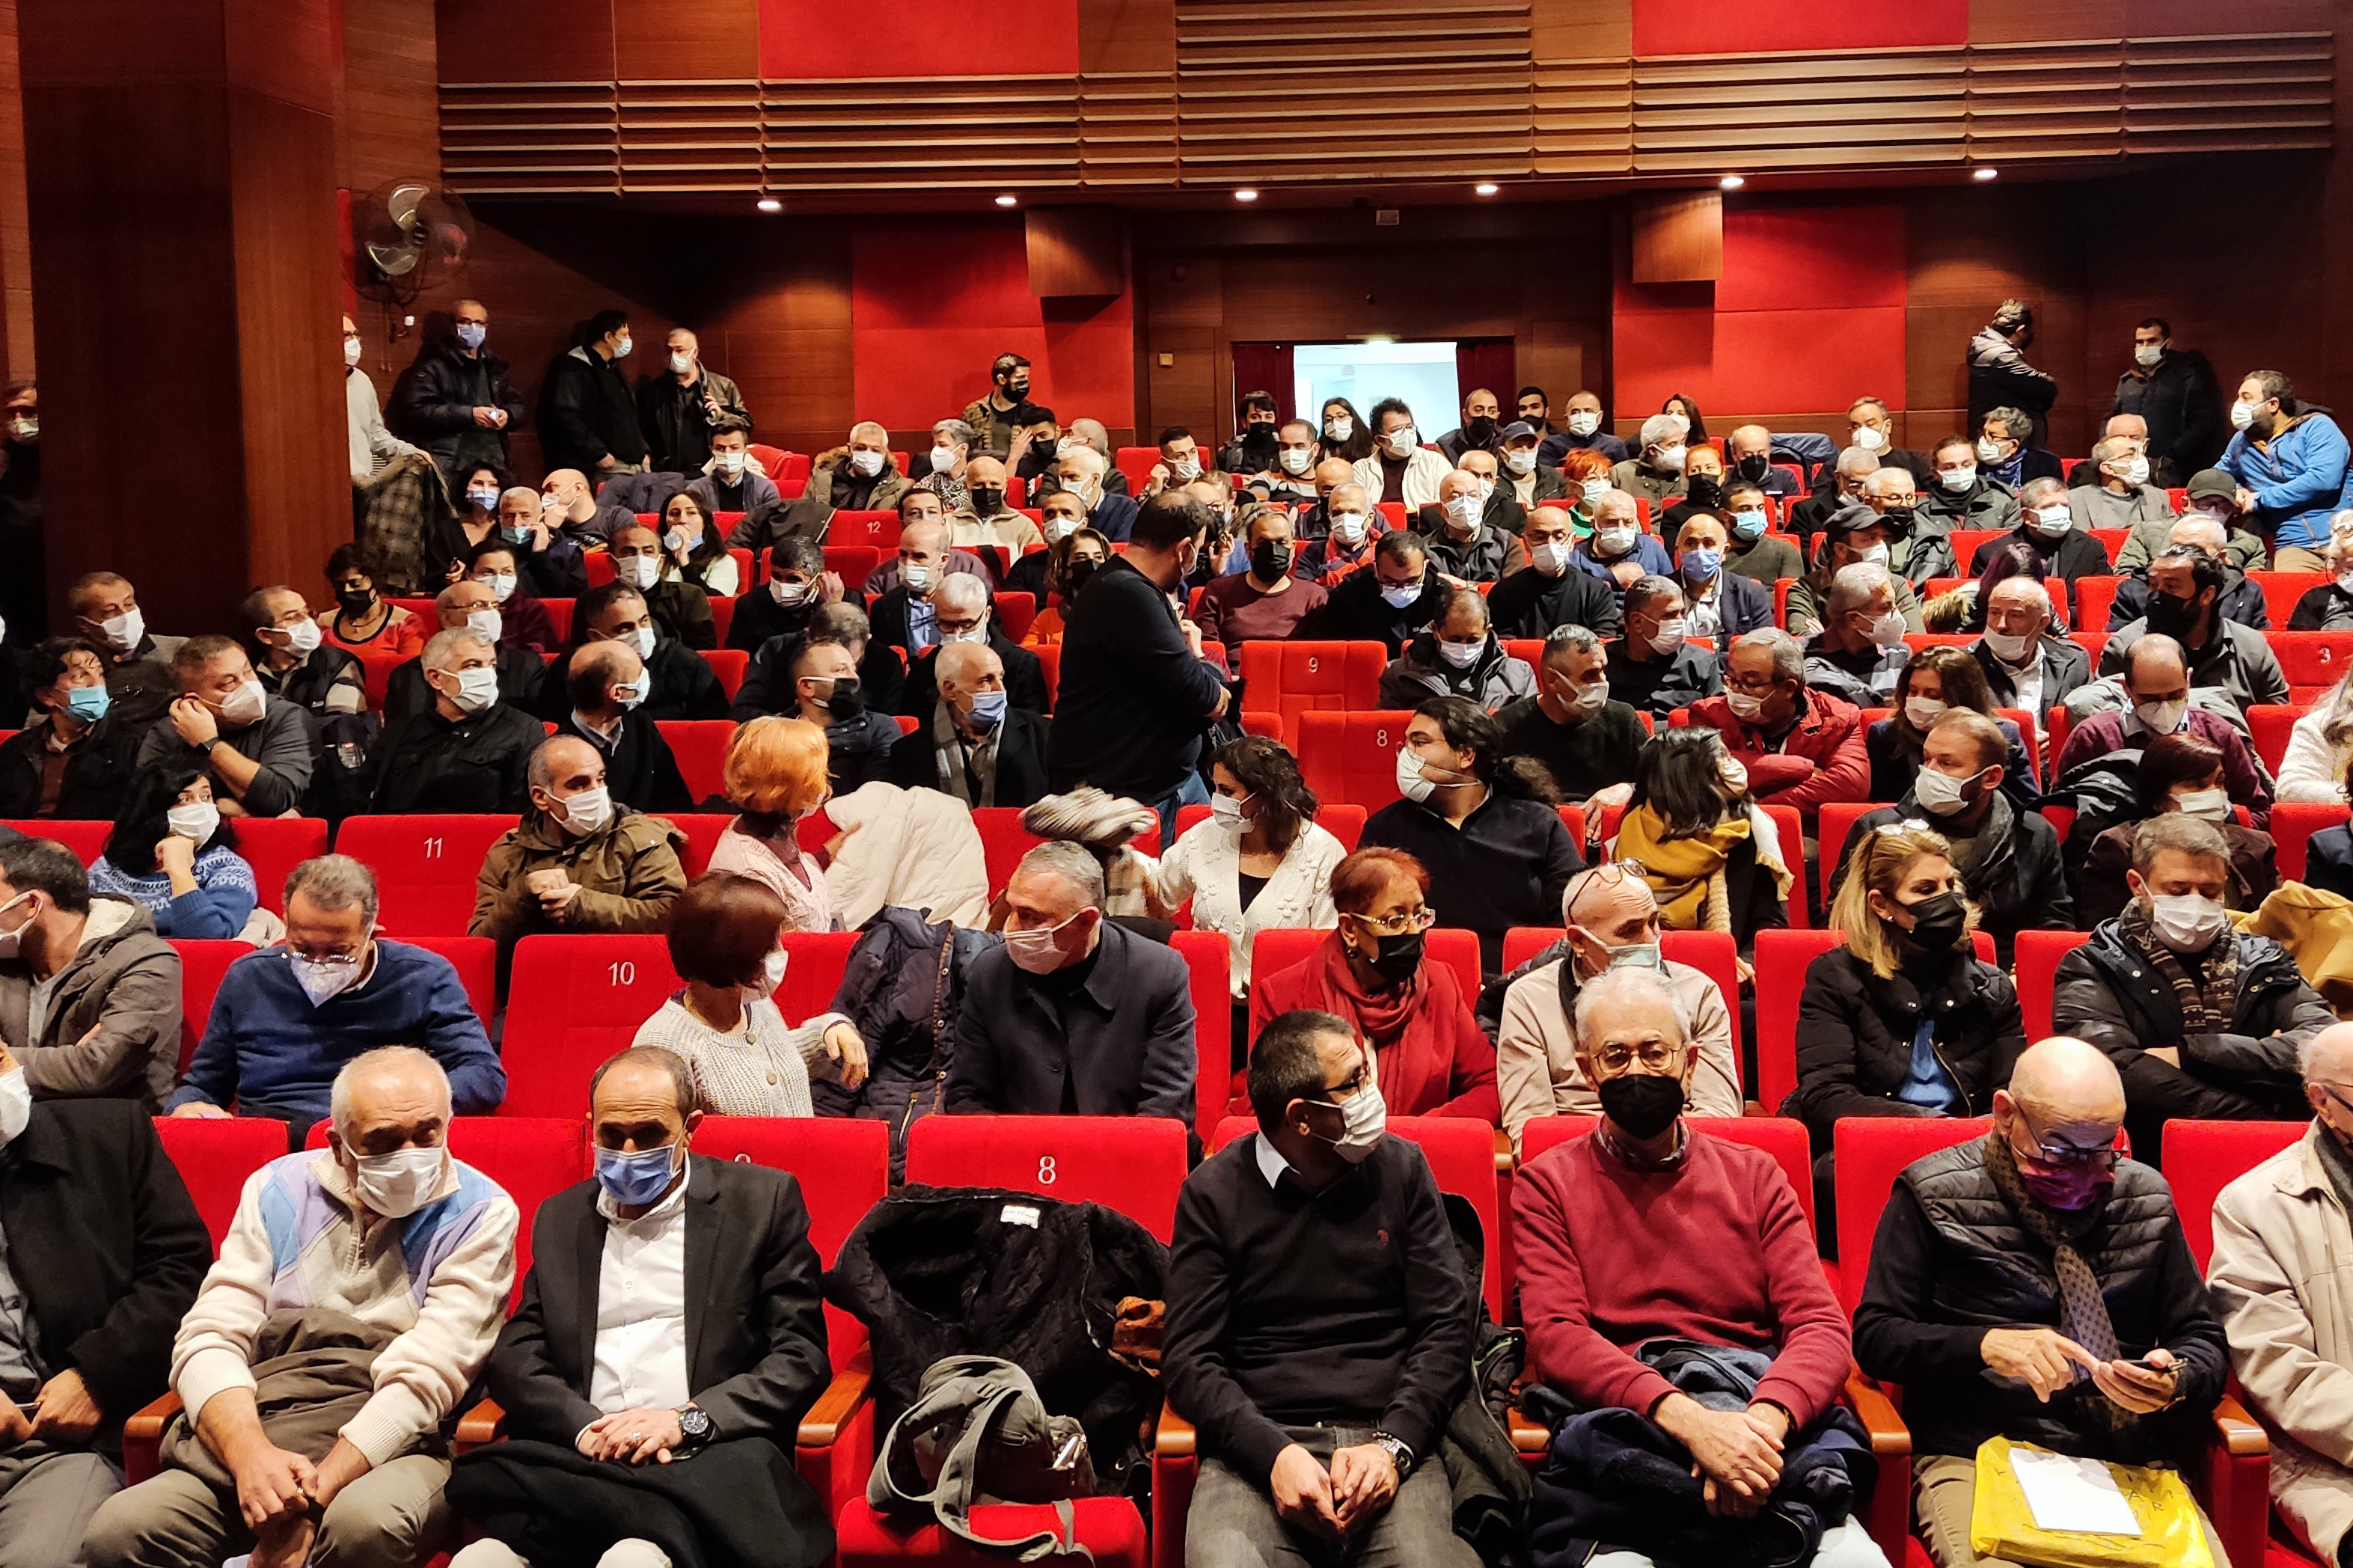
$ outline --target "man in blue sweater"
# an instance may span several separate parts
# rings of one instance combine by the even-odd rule
[[[451,963],[436,952],[376,937],[377,889],[370,868],[348,856],[327,855],[302,863],[287,882],[286,943],[237,961],[221,983],[204,1037],[170,1105],[174,1116],[222,1117],[237,1112],[286,1121],[299,1148],[312,1123],[329,1116],[332,1081],[344,1063],[381,1046],[411,1045],[433,1056],[448,1077],[456,1115],[492,1113],[503,1099],[507,1077]]]

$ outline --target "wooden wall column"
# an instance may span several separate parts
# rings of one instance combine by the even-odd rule
[[[52,612],[62,610],[62,585],[84,571],[110,566],[135,582],[150,627],[170,633],[241,629],[217,623],[250,585],[276,581],[314,585],[324,554],[351,535],[340,331],[333,89],[338,18],[334,0],[20,0],[18,14],[36,327],[41,347],[43,471]]]

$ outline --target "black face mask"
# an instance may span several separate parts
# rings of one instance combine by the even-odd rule
[[[1290,571],[1294,556],[1291,545],[1270,541],[1263,541],[1251,547],[1250,557],[1252,573],[1263,580],[1272,581],[1279,579]]]
[[[1906,937],[1923,951],[1943,952],[1957,946],[1967,925],[1968,912],[1960,895],[1947,891],[1907,907],[1915,922]]]
[[[1700,475],[1690,478],[1687,484],[1687,497],[1692,505],[1697,508],[1713,510],[1722,507],[1722,484],[1715,476]]]
[[[1611,1122],[1634,1139],[1647,1141],[1666,1132],[1685,1108],[1686,1097],[1679,1077],[1630,1071],[1601,1083],[1596,1092],[1603,1111]]]
[[[1891,505],[1881,515],[1882,521],[1900,538],[1908,537],[1912,531],[1915,515],[1914,507]]]
[[[1267,460],[1271,462],[1279,446],[1278,427],[1271,424],[1255,424],[1246,426],[1242,436],[1241,443],[1245,450],[1254,454],[1265,453]]]
[[[1004,390],[1006,397],[1018,405],[1025,404],[1030,391],[1030,384],[1027,377],[1008,383]]]
[[[1466,419],[1462,431],[1472,444],[1484,445],[1492,441],[1496,426],[1495,417],[1487,416],[1480,416]]]
[[[1072,557],[1064,567],[1062,595],[1066,602],[1075,597],[1103,564],[1092,557]]]
[[[349,615],[357,616],[365,614],[377,602],[373,589],[346,589],[337,591],[336,597],[339,606]]]
[[[1425,932],[1410,931],[1395,935],[1379,936],[1376,952],[1366,962],[1383,980],[1394,984],[1405,984],[1419,970],[1424,957]]]
[[[2152,593],[2148,599],[2147,616],[2147,629],[2152,632],[2177,637],[2192,628],[2197,619],[2197,612],[2190,600],[2173,595]]]
[[[1761,483],[1770,472],[1771,465],[1769,454],[1752,454],[1739,458],[1734,467],[1740,477],[1752,482]]]
[[[995,515],[1003,506],[1005,492],[1001,487],[968,487],[967,492],[976,514],[984,518]]]
[[[862,691],[857,677],[838,677],[833,679],[830,694],[825,702],[828,711],[837,722],[847,722],[854,720],[865,711]]]

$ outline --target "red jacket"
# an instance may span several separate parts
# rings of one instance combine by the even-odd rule
[[[1393,1045],[1377,1050],[1377,1072],[1383,1098],[1390,1115],[1468,1117],[1496,1124],[1501,1121],[1494,1050],[1463,996],[1451,963],[1425,958],[1419,975],[1419,1011]],[[1354,1005],[1327,978],[1326,968],[1340,942],[1336,931],[1300,964],[1252,980],[1250,1004],[1252,1038],[1276,1016],[1302,1007],[1335,1013],[1368,1039],[1372,1033]],[[1229,1110],[1229,1115],[1251,1115],[1245,1098]]]
[[[1810,819],[1822,803],[1869,802],[1870,765],[1859,709],[1811,688],[1805,689],[1807,710],[1777,747],[1733,715],[1725,696],[1708,697],[1690,705],[1690,724],[1718,730],[1727,752],[1746,767],[1751,790],[1760,804],[1799,807]]]

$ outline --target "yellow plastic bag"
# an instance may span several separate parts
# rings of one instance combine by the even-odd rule
[[[1976,1487],[1970,1531],[1970,1548],[1978,1554],[2042,1568],[2215,1568],[2197,1505],[2182,1476],[2171,1469],[2106,1465],[2142,1530],[2138,1537],[2040,1529],[2010,1461],[2011,1449],[2043,1451],[1997,1436],[1982,1445],[1976,1457]]]

